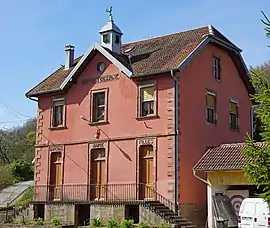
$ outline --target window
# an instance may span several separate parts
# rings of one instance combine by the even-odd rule
[[[92,122],[103,122],[107,120],[107,90],[98,90],[92,92]]]
[[[53,127],[57,127],[64,126],[65,114],[65,99],[63,98],[56,98],[58,99],[53,99],[52,104],[52,109],[51,126]]]
[[[239,128],[238,121],[239,123],[238,116],[238,103],[236,101],[230,100],[230,128],[233,129],[237,129]]]
[[[115,43],[118,44],[120,43],[120,36],[119,35],[115,35]]]
[[[104,34],[103,37],[103,42],[106,43],[106,44],[110,42],[110,39],[109,34]]]
[[[206,121],[209,123],[216,123],[216,94],[213,92],[207,92],[206,97]]]
[[[213,77],[216,79],[220,79],[220,59],[216,57],[214,57],[213,60]]]
[[[144,85],[139,87],[140,97],[140,117],[144,117],[153,115],[157,114],[155,112],[155,85],[153,84],[149,84],[151,85]]]

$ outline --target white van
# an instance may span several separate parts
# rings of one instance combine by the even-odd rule
[[[245,198],[242,202],[240,207],[238,219],[238,227],[241,228],[261,228],[265,227],[269,228],[270,226],[270,215],[269,204],[264,201],[263,199],[259,198]]]

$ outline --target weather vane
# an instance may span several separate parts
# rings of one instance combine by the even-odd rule
[[[110,8],[106,9],[106,11],[109,15],[109,21],[112,21],[113,23],[112,9],[112,5]]]

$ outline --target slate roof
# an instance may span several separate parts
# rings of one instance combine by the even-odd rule
[[[213,26],[206,26],[186,31],[158,37],[134,42],[125,44],[122,45],[122,54],[111,53],[108,49],[107,51],[115,57],[119,61],[130,70],[133,71],[133,75],[140,75],[156,73],[177,68],[185,58],[189,56],[196,47],[208,36],[213,36],[226,42],[238,50],[240,50],[218,31]],[[61,67],[54,72],[27,93],[26,96],[33,96],[44,93],[60,90],[60,86],[65,79],[79,61],[82,56],[80,56],[74,61],[74,65],[68,70],[64,70],[64,67]],[[128,55],[130,56],[130,60],[128,59]]]
[[[221,144],[221,145],[207,150],[207,151],[197,163],[194,167],[193,169],[197,171],[222,171],[235,170],[239,170],[243,169],[244,165],[244,155],[242,151],[247,144],[245,143],[234,143],[230,144]],[[261,143],[256,143],[256,146],[262,147],[265,144]]]

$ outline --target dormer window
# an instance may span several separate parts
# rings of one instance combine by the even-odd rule
[[[104,34],[103,37],[103,42],[106,43],[106,44],[110,42],[110,39],[109,34]]]
[[[115,43],[118,44],[120,43],[120,36],[119,35],[115,35]]]

